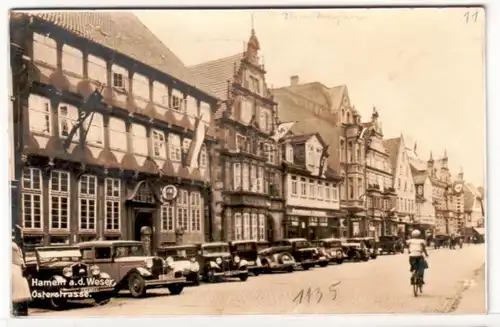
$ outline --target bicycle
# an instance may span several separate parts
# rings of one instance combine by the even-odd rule
[[[419,292],[422,293],[423,293],[423,280],[421,275],[415,270],[413,270],[411,278],[411,283],[413,288],[414,296],[417,297]]]

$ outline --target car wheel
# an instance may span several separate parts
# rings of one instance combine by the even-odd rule
[[[292,266],[290,266],[286,268],[286,270],[287,272],[292,273],[294,271],[294,267]]]
[[[303,270],[309,270],[311,267],[308,265],[302,265]]]
[[[50,309],[55,310],[62,310],[66,308],[67,306],[67,300],[62,298],[50,298],[47,300],[50,308]]]
[[[254,270],[253,273],[254,276],[258,276],[260,273],[258,270]]]
[[[215,270],[213,269],[209,269],[207,273],[207,281],[210,283],[215,283],[217,280],[215,274]]]
[[[183,291],[184,285],[182,284],[175,284],[173,285],[169,285],[168,288],[169,292],[173,295],[178,295]]]
[[[320,265],[318,266],[323,267],[327,267],[328,266],[328,262],[322,262],[318,264]]]
[[[139,273],[135,272],[131,274],[130,274],[128,278],[128,289],[133,297],[136,298],[144,296],[146,292],[145,284],[145,280],[144,279]]]
[[[336,259],[336,263],[338,264],[342,264],[344,260],[340,259]]]
[[[248,273],[243,273],[239,275],[239,279],[242,281],[246,281],[248,278]]]

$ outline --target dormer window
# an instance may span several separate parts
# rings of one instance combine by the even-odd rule
[[[292,146],[287,146],[286,151],[286,159],[288,162],[293,163],[294,161],[294,151]]]

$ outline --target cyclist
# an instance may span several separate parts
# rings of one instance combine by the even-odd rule
[[[407,242],[409,254],[410,272],[416,271],[421,277],[422,284],[424,284],[424,270],[428,267],[423,255],[425,254],[426,258],[428,255],[426,248],[425,240],[421,239],[419,230],[416,229],[411,232],[411,238]]]

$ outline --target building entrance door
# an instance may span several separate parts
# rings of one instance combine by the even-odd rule
[[[153,212],[149,211],[137,211],[135,216],[134,229],[134,239],[142,242],[146,251],[148,255],[152,253],[153,249],[152,245],[154,244],[153,240],[154,236],[153,229]]]

